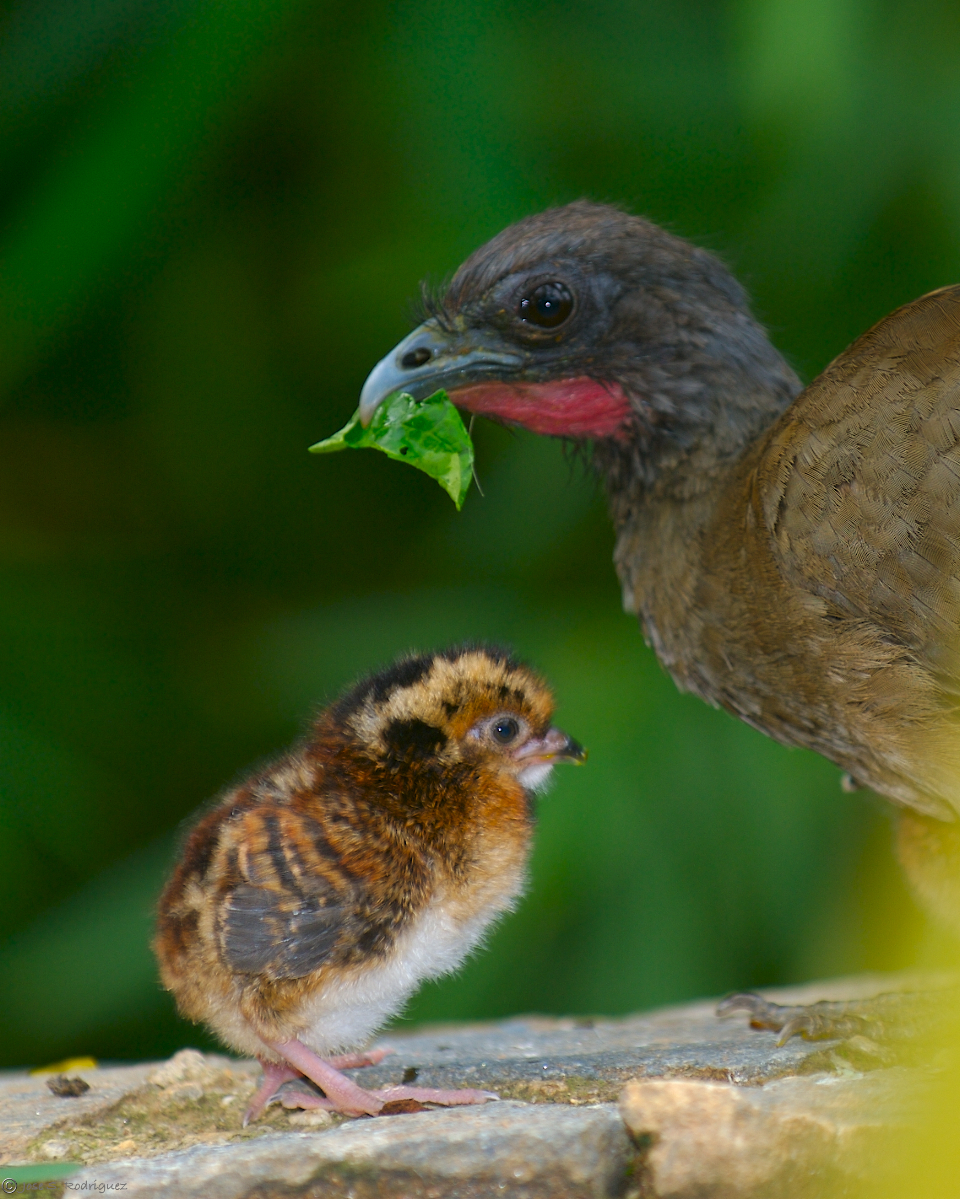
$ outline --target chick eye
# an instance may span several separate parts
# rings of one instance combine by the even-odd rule
[[[520,300],[518,312],[521,319],[542,328],[555,328],[564,322],[573,310],[573,296],[569,289],[561,282],[554,281],[541,284],[531,293]]]
[[[507,744],[516,738],[519,732],[519,724],[515,719],[509,718],[503,718],[496,721],[491,730],[493,738],[498,742],[502,744]]]

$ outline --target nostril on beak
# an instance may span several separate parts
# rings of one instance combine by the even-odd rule
[[[419,367],[430,361],[432,354],[428,348],[424,347],[418,347],[405,353],[400,362],[401,367],[408,369],[414,369]]]

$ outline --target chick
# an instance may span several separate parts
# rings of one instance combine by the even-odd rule
[[[162,980],[187,1018],[207,1024],[232,1050],[258,1057],[265,1074],[243,1123],[256,1118],[286,1080],[307,1078],[323,1091],[283,1093],[286,1106],[322,1107],[354,1115],[378,1113],[388,1101],[412,1099],[443,1104],[477,1104],[498,1096],[474,1089],[444,1091],[406,1086],[367,1091],[339,1072],[345,1067],[375,1064],[385,1052],[355,1053],[385,1021],[398,1012],[422,980],[455,970],[495,920],[514,905],[523,889],[533,826],[532,793],[545,785],[556,761],[584,761],[583,747],[550,725],[554,702],[545,681],[505,652],[477,645],[407,658],[364,680],[318,717],[306,741],[231,791],[195,824],[160,902],[155,948]]]

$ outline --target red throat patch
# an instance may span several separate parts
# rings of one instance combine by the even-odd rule
[[[450,396],[455,405],[472,413],[492,416],[545,435],[583,439],[626,436],[626,425],[630,415],[630,405],[619,383],[602,383],[584,376],[541,383],[508,383],[499,381],[472,385],[451,391]]]

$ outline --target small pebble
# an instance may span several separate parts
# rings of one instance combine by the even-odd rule
[[[194,1049],[185,1049],[178,1052],[152,1072],[147,1081],[161,1088],[168,1088],[182,1082],[193,1082],[208,1083],[216,1077],[216,1071],[207,1063],[203,1054]]]
[[[67,1078],[63,1073],[46,1079],[46,1085],[53,1094],[59,1097],[78,1097],[90,1090],[90,1084],[80,1077]]]
[[[136,1141],[129,1139],[121,1142],[111,1148],[111,1152],[122,1152],[124,1153],[135,1152],[137,1148]]]
[[[429,1110],[424,1104],[415,1099],[408,1098],[388,1101],[384,1103],[379,1113],[380,1116],[386,1116],[417,1113]]]
[[[324,1109],[314,1109],[294,1113],[289,1116],[289,1123],[297,1126],[313,1128],[322,1128],[331,1126],[334,1122],[332,1114]]]
[[[59,1160],[68,1157],[73,1149],[73,1145],[70,1141],[56,1140],[51,1140],[43,1143],[41,1150],[45,1158],[49,1160]]]

